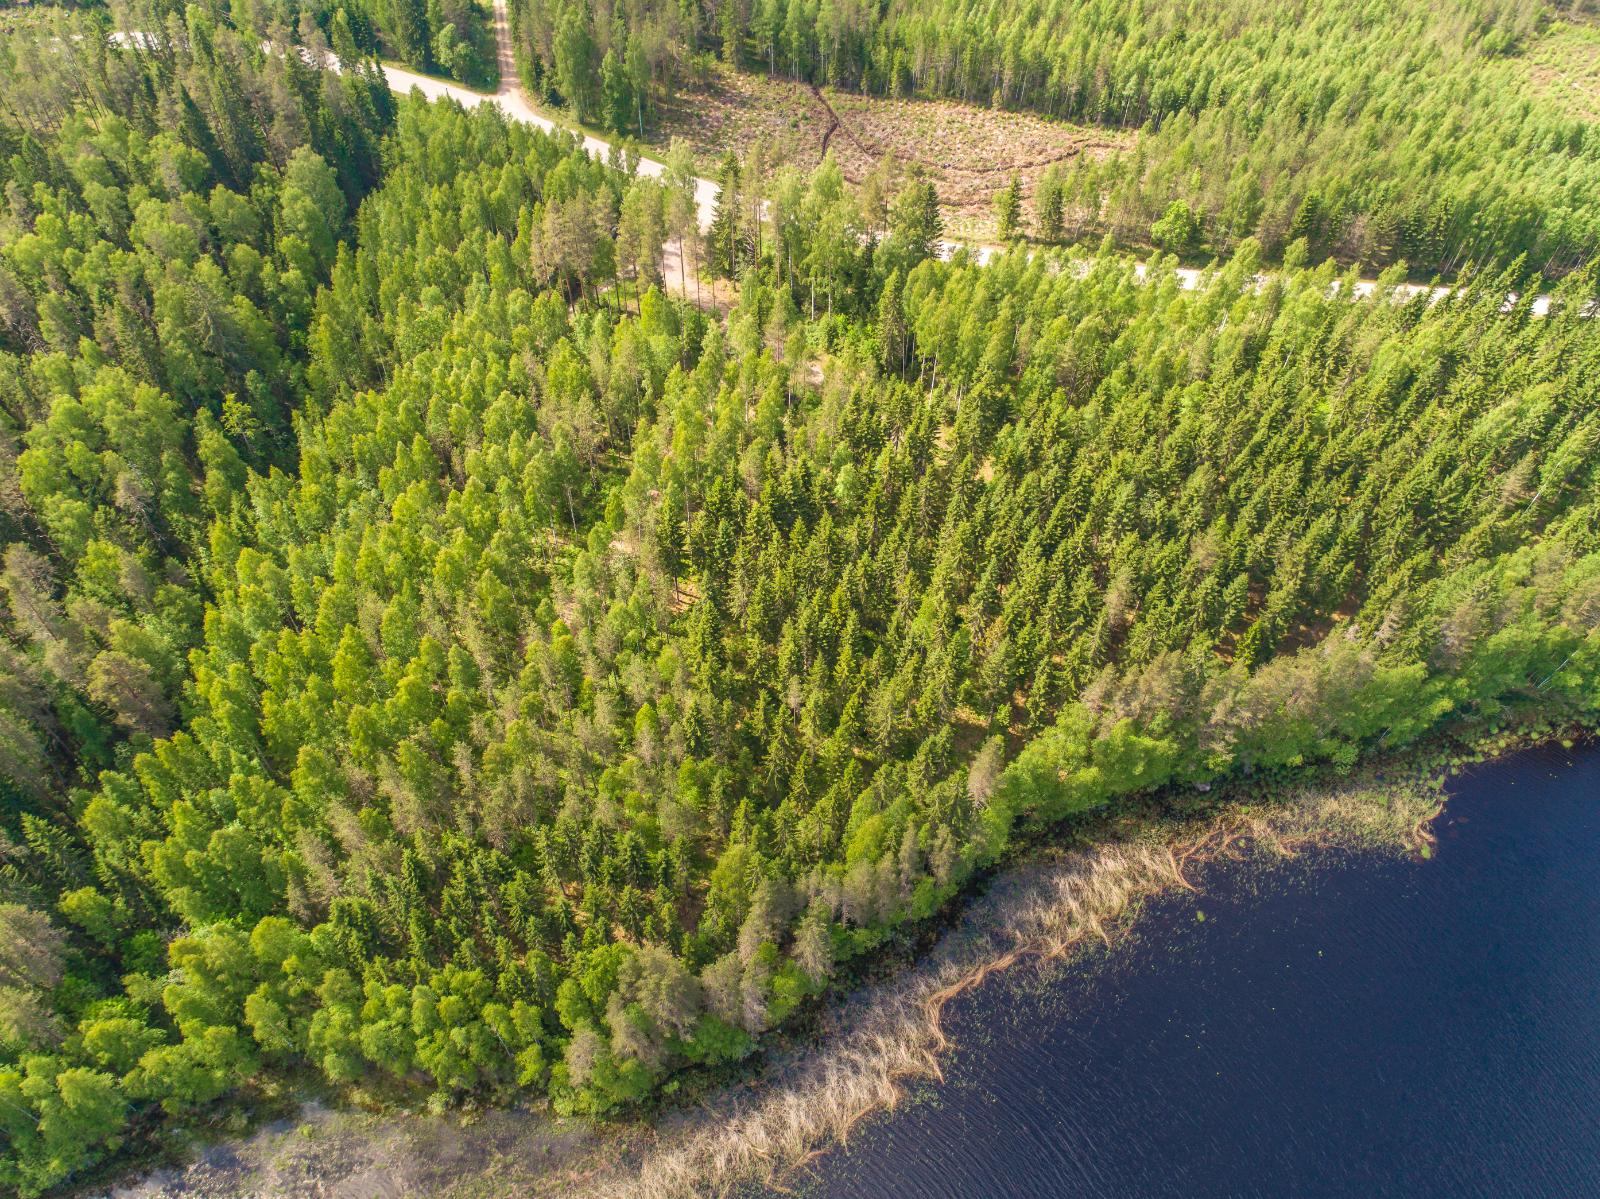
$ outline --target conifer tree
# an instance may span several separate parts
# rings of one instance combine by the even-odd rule
[[[997,235],[1001,241],[1010,241],[1025,235],[1022,208],[1022,187],[1020,177],[1013,174],[1006,188],[996,193],[994,201],[997,225]]]
[[[725,155],[718,172],[718,194],[713,218],[706,234],[709,267],[715,278],[736,278],[743,263],[742,205],[740,197],[740,165],[732,152]]]
[[[1064,229],[1063,190],[1059,173],[1052,167],[1041,180],[1036,195],[1038,237],[1045,242],[1060,242]]]

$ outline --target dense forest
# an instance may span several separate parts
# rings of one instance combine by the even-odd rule
[[[492,88],[498,81],[498,66],[489,0],[315,0],[299,10],[326,32],[343,22],[351,29],[355,46],[360,53],[380,53],[423,72],[443,75],[475,88]]]
[[[1302,238],[1317,261],[1326,255],[1383,266],[1400,260],[1424,275],[1479,263],[1509,264],[1521,255],[1552,276],[1587,260],[1600,248],[1600,204],[1593,182],[1600,167],[1600,130],[1587,118],[1536,92],[1521,55],[1555,19],[1579,17],[1580,6],[1476,0],[1397,4],[1384,0],[1335,5],[1229,0],[1200,12],[1179,0],[1052,0],[974,5],[955,0],[737,0],[592,4],[557,0],[510,0],[518,49],[529,89],[570,106],[585,120],[642,136],[670,94],[698,80],[704,55],[767,74],[886,96],[928,96],[1038,112],[1073,122],[1140,131],[1132,149],[1102,160],[1080,156],[1066,165],[1058,185],[1065,210],[1054,237],[1111,234],[1126,243],[1146,243],[1152,226],[1178,204],[1181,235],[1164,239],[1171,249],[1227,254],[1252,237],[1270,260]]]
[[[1600,707],[1597,273],[1571,271],[1536,318],[1528,265],[1469,275],[1438,304],[1391,294],[1361,301],[1301,238],[1261,284],[1262,245],[1249,237],[1198,291],[1108,249],[1083,264],[1052,253],[938,261],[939,214],[924,183],[876,199],[848,191],[836,167],[780,172],[757,207],[726,163],[722,206],[696,260],[740,283],[725,320],[662,284],[663,241],[696,237],[688,178],[639,179],[494,111],[392,100],[372,66],[318,71],[314,28],[189,5],[151,45],[109,49],[102,32],[5,40],[0,78],[0,594],[0,1180],[34,1196],[177,1123],[206,1121],[275,1079],[305,1074],[421,1098],[546,1096],[559,1111],[603,1116],[647,1101],[682,1068],[731,1062],[900,925],[930,916],[1026,831],[1165,785],[1352,762],[1457,721],[1479,728],[1519,711],[1586,720]]]
[[[354,64],[373,57],[393,60],[418,71],[448,77],[474,88],[491,88],[498,83],[498,62],[488,0],[296,0],[268,0],[264,3],[225,5],[215,9],[221,24],[254,31],[264,40],[294,41],[314,57],[327,56]],[[178,0],[143,0],[129,5],[118,0],[39,0],[30,8],[18,10],[12,18],[33,35],[24,39],[29,47],[40,44],[35,26],[48,23],[57,13],[70,13],[63,28],[66,37],[82,36],[87,28],[156,33],[175,21],[184,26],[189,5]],[[76,60],[55,58],[57,65]]]

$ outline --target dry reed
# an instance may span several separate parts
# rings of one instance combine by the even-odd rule
[[[1145,902],[1172,889],[1198,890],[1185,871],[1209,862],[1256,853],[1289,858],[1311,845],[1336,841],[1421,852],[1433,841],[1427,825],[1440,811],[1439,795],[1432,789],[1366,786],[1303,791],[1269,807],[1233,806],[1202,824],[1161,835],[1153,833],[1066,856],[1055,862],[1012,872],[1000,880],[920,966],[906,976],[842,1007],[820,1045],[801,1050],[754,1098],[720,1101],[677,1122],[637,1161],[599,1182],[586,1180],[583,1194],[621,1199],[687,1199],[728,1194],[743,1183],[779,1188],[834,1143],[844,1143],[862,1120],[899,1104],[910,1081],[942,1078],[939,1058],[951,1045],[942,1021],[950,1001],[1022,961],[1058,961],[1092,941],[1111,946],[1113,933]]]

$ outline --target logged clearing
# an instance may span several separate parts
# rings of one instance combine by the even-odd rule
[[[1537,93],[1560,104],[1570,115],[1585,120],[1600,120],[1600,23],[1592,22],[1558,23],[1531,47],[1526,56],[1530,78]]]
[[[703,174],[713,174],[723,154],[731,149],[743,160],[759,147],[768,162],[809,170],[831,149],[847,180],[858,184],[887,157],[901,168],[920,167],[937,187],[951,236],[975,237],[993,231],[992,198],[1016,172],[1028,197],[1048,166],[1084,155],[1102,156],[1132,144],[1133,135],[945,101],[882,99],[832,91],[715,65],[702,85],[679,93],[651,140],[660,146],[679,136],[693,149]]]

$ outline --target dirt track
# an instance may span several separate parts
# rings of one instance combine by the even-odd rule
[[[1084,130],[1017,114],[996,113],[943,102],[890,100],[838,95],[831,102],[818,92],[824,110],[820,126],[831,117],[856,152],[852,160],[838,154],[846,179],[858,183],[877,163],[867,146],[887,140],[878,123],[888,121],[896,136],[926,143],[935,138],[952,150],[951,157],[978,165],[944,165],[949,175],[934,182],[952,221],[954,237],[940,243],[942,256],[969,249],[981,264],[997,252],[986,233],[995,177],[1024,174],[1026,193],[1039,166],[1084,152],[1103,152],[1112,144],[1100,130]],[[533,108],[522,94],[514,69],[505,66],[513,58],[506,18],[505,0],[495,0],[496,32],[502,70],[499,90],[491,95],[389,65],[382,67],[388,83],[397,93],[417,90],[430,99],[451,98],[469,108],[485,103],[497,104],[510,118],[548,130],[567,128]],[[794,147],[775,137],[771,121],[765,126],[720,130],[725,137],[710,148],[716,156],[730,148],[742,154],[757,139],[778,159],[808,165],[805,156],[784,158]],[[719,189],[713,179],[695,179],[696,206],[702,228],[710,226]],[[1052,156],[1006,157],[1027,151],[1031,141],[1019,135],[1019,121],[1041,125]],[[1426,290],[1436,299],[1449,294],[1449,288],[1403,283],[1394,292],[1402,301]],[[609,142],[585,133],[581,143],[591,156],[605,160],[613,150]],[[1191,290],[1205,281],[1206,271],[1182,266],[1175,272],[1181,286]],[[799,107],[787,98],[787,123],[804,138],[810,136]],[[638,173],[652,177],[665,176],[665,165],[657,159],[640,158]],[[715,126],[719,119],[704,95],[696,95],[694,106]],[[1377,293],[1375,280],[1361,280],[1354,290],[1359,298]],[[1550,296],[1540,295],[1531,304],[1535,316],[1549,312]],[[756,76],[733,72],[732,78],[756,85],[773,84]],[[987,165],[973,144],[993,143]],[[924,124],[904,127],[906,110]],[[115,36],[127,39],[146,35],[126,32]],[[1141,262],[1135,270],[1141,279],[1146,272]],[[958,176],[966,180],[964,186],[950,181]]]

